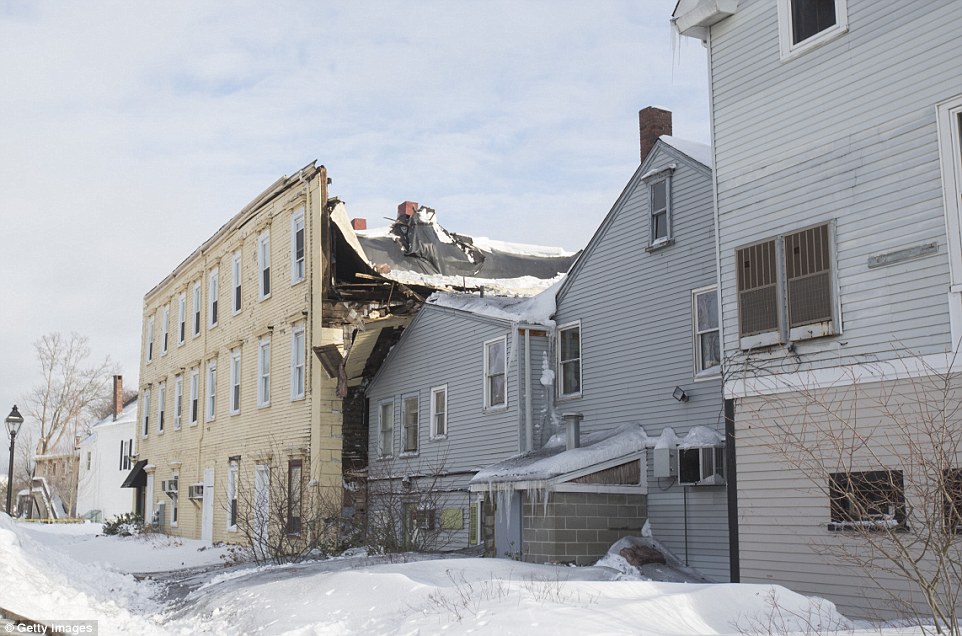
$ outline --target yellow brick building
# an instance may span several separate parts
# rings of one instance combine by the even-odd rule
[[[170,534],[216,541],[244,542],[237,518],[249,513],[243,503],[270,506],[271,484],[285,481],[291,502],[285,520],[272,519],[282,532],[297,533],[300,523],[300,502],[305,489],[328,490],[337,498],[341,488],[339,403],[335,378],[313,371],[312,346],[322,340],[339,341],[342,331],[326,334],[321,319],[323,260],[322,214],[328,201],[326,168],[311,163],[293,176],[279,179],[214,234],[145,296],[138,424],[140,446],[138,466],[147,474],[138,493],[145,516]]]

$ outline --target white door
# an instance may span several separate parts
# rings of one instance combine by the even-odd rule
[[[269,521],[269,485],[270,469],[268,465],[258,464],[255,469],[254,500],[253,539],[255,543],[255,549],[259,551],[262,556],[267,556]]]
[[[144,522],[150,524],[159,524],[160,519],[154,519],[154,513],[157,507],[154,501],[154,473],[148,473],[146,478],[145,497],[145,508],[144,512],[145,516]]]
[[[208,543],[212,542],[213,528],[214,471],[214,468],[206,468],[204,474],[204,483],[202,503],[202,534],[201,539]]]

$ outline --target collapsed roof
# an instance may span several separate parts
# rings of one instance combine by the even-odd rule
[[[528,296],[547,288],[569,269],[578,254],[555,248],[507,243],[450,232],[437,223],[434,210],[408,202],[399,207],[398,217],[388,228],[356,231],[349,220],[343,202],[336,201],[330,214],[333,232],[341,238],[337,253],[339,287],[343,289],[346,281],[342,274],[358,273],[357,267],[363,265],[369,272],[358,276],[370,285],[370,280],[380,279],[402,284],[424,295],[434,290],[476,290],[483,288],[493,293]]]

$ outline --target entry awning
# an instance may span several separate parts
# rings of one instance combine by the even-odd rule
[[[135,465],[124,481],[121,486],[123,488],[134,488],[146,486],[146,473],[143,468],[147,465],[147,460],[140,460]]]

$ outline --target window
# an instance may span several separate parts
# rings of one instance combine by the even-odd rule
[[[146,362],[149,363],[153,360],[153,349],[154,327],[154,317],[152,316],[147,319],[145,339],[146,351]]]
[[[242,307],[242,292],[241,251],[239,250],[234,252],[232,262],[232,277],[233,299],[232,311],[234,315],[240,312]]]
[[[206,379],[206,421],[214,420],[215,416],[216,396],[216,360],[211,360],[208,365]]]
[[[291,378],[291,399],[295,400],[304,398],[305,392],[305,328],[303,324],[299,324],[294,326],[292,333]]]
[[[179,475],[175,474],[172,478],[166,482],[162,482],[165,491],[171,500],[170,519],[170,525],[176,527],[178,520],[179,485]]]
[[[938,104],[936,109],[942,186],[947,230],[947,252],[950,264],[951,282],[949,297],[952,342],[958,342],[962,337],[962,295],[962,94]],[[937,250],[938,244],[932,244]]]
[[[489,341],[484,343],[484,373],[485,377],[484,392],[484,409],[506,407],[506,339],[503,337],[496,340]]]
[[[837,334],[839,323],[834,291],[836,286],[832,264],[834,257],[834,222],[808,228],[736,250],[737,283],[740,342],[742,349]]]
[[[270,268],[270,248],[269,231],[266,230],[260,234],[258,241],[258,250],[259,290],[259,298],[263,300],[270,296],[271,287]]]
[[[416,394],[402,397],[402,428],[403,452],[408,453],[415,453],[418,451],[419,433],[419,395]]]
[[[669,182],[666,178],[650,185],[650,208],[651,212],[650,229],[650,243],[653,244],[666,241],[670,238],[669,231]]]
[[[724,447],[702,447],[700,448],[679,449],[678,459],[679,485],[721,485],[725,484],[724,459]]]
[[[257,401],[259,406],[267,406],[270,401],[270,340],[270,336],[266,336],[259,342],[258,355],[258,374]]]
[[[302,208],[292,216],[291,241],[291,279],[292,285],[305,279],[305,227],[304,212]]]
[[[164,306],[162,313],[161,338],[161,354],[162,356],[166,354],[168,350],[169,322],[170,308],[169,304]]]
[[[195,367],[191,370],[190,379],[190,417],[189,424],[194,425],[198,424],[199,414],[199,369]]]
[[[185,327],[186,315],[186,293],[180,293],[178,301],[178,345],[184,344],[186,331]]]
[[[833,530],[843,530],[862,529],[875,530],[894,529],[904,527],[906,515],[904,493],[903,476],[901,471],[876,470],[876,471],[834,473],[829,475],[830,509],[831,519],[828,529]]]
[[[779,0],[778,5],[780,52],[782,60],[788,59],[831,40],[847,31],[847,0]]]
[[[193,330],[193,336],[196,337],[200,335],[201,321],[201,287],[199,281],[194,284],[192,294]]]
[[[943,470],[943,481],[941,487],[943,502],[944,516],[947,532],[957,534],[962,534],[962,469],[955,468]]]
[[[469,524],[468,534],[469,544],[474,545],[480,545],[482,541],[483,509],[483,500],[479,498],[477,501],[469,505]]]
[[[120,451],[119,466],[120,470],[129,470],[131,469],[133,449],[133,439],[121,440],[120,445]]]
[[[181,428],[183,407],[183,377],[179,374],[175,376],[175,382],[174,389],[175,393],[174,398],[174,409],[173,422],[174,430],[178,430]]]
[[[442,438],[447,436],[447,387],[446,386],[436,387],[431,389],[431,438]]]
[[[208,286],[208,315],[209,327],[213,327],[217,325],[218,319],[218,312],[219,270],[216,268],[209,273]]]
[[[393,400],[389,400],[380,403],[378,416],[379,424],[379,432],[378,453],[380,457],[390,457],[393,453],[394,404]]]
[[[158,433],[164,433],[164,428],[165,405],[166,399],[166,387],[165,383],[160,383],[158,389],[157,401],[158,417],[157,427]]]
[[[288,489],[287,534],[299,534],[301,530],[302,470],[302,460],[290,460],[288,467]]]
[[[581,346],[580,323],[560,327],[558,331],[558,372],[560,377],[559,390],[561,397],[567,397],[580,396],[582,376],[581,371]]]
[[[239,469],[239,459],[231,458],[229,462],[227,481],[227,498],[228,502],[227,519],[227,531],[236,531],[237,527],[237,523],[238,501],[237,496],[238,484],[237,484]]]
[[[241,365],[240,349],[236,349],[231,352],[230,373],[230,386],[231,388],[229,409],[231,414],[238,414],[240,411],[240,387]]]
[[[150,395],[150,389],[145,389],[143,392],[142,426],[142,433],[143,437],[147,437],[149,430]]]
[[[702,374],[706,372],[717,373],[720,369],[720,347],[717,287],[710,287],[692,291],[693,330],[695,374]]]

